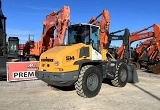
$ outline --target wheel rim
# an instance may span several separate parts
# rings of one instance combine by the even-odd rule
[[[127,73],[125,69],[122,69],[120,73],[120,78],[123,83],[125,81],[127,77]]]
[[[93,91],[97,88],[98,84],[98,76],[94,73],[92,73],[88,76],[87,81],[87,88],[91,91]]]

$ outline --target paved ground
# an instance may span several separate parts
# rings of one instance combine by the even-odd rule
[[[10,83],[3,81],[0,82],[0,110],[123,110],[121,109],[128,110],[160,110],[160,75],[154,75],[150,73],[146,73],[141,71],[143,70],[138,70],[139,78],[140,82],[134,85],[130,84],[128,84],[123,88],[119,88],[111,86],[107,84],[103,84],[100,92],[96,97],[88,99],[80,97],[76,94],[75,90],[58,90],[54,89],[54,90],[47,86],[46,84],[39,80],[33,81],[16,82]]]

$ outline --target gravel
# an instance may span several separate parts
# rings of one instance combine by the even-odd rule
[[[140,82],[136,84],[134,84],[128,83],[125,87],[121,88],[117,87],[114,87],[106,83],[103,83],[102,86],[100,93],[95,97],[93,98],[83,98],[77,95],[75,89],[71,88],[66,89],[54,88],[47,86],[47,84],[39,80],[26,81],[16,82],[12,82],[0,81],[0,110],[35,110],[33,109],[42,110],[123,110],[121,109],[128,110],[160,110],[160,75],[155,75],[155,74],[143,72],[143,70],[137,70]]]

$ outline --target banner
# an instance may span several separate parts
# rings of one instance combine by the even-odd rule
[[[37,79],[35,75],[35,71],[38,67],[39,62],[37,61],[28,61],[26,62],[7,62],[7,81],[15,81],[30,80]]]

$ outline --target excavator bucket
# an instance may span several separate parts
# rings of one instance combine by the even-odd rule
[[[156,65],[148,66],[148,68],[155,74],[160,74],[160,63]]]
[[[127,66],[128,68],[128,83],[138,83],[139,81],[138,76],[135,65],[129,65]]]

